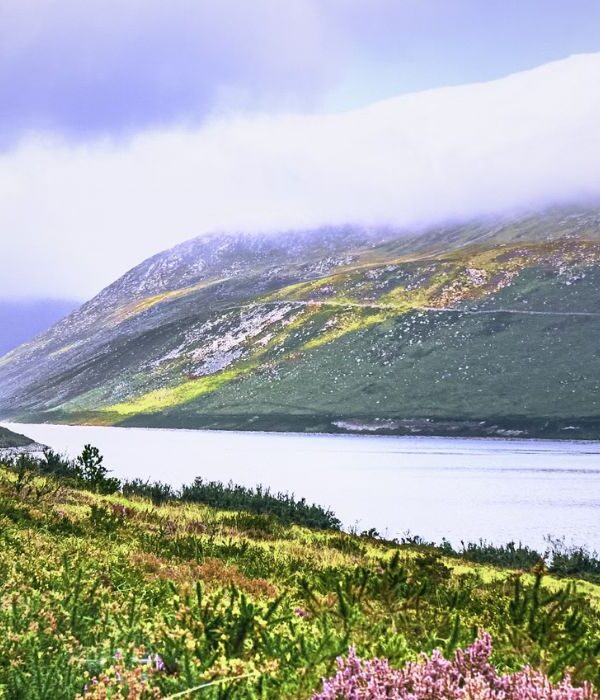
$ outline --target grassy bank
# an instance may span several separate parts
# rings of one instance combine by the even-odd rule
[[[550,576],[536,556],[489,549],[469,556],[417,542],[385,543],[372,533],[361,537],[340,532],[333,521],[325,530],[299,526],[284,508],[281,516],[249,509],[258,492],[237,493],[238,502],[222,503],[236,491],[198,481],[194,500],[150,491],[151,485],[103,484],[82,462],[79,474],[42,473],[23,462],[0,470],[0,697],[37,699],[167,697],[209,683],[193,697],[224,698],[308,698],[321,687],[321,678],[335,672],[335,659],[353,645],[361,657],[384,656],[394,667],[438,647],[447,655],[472,643],[483,628],[494,638],[493,662],[502,670],[517,670],[527,662],[557,680],[569,669],[575,683],[600,680],[600,589],[591,570],[586,581],[577,580],[570,569]],[[521,556],[523,570],[504,569],[489,562],[513,564]],[[198,502],[212,498],[217,507]],[[271,501],[262,511],[277,509]]]

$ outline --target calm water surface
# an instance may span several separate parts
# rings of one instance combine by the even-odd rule
[[[198,476],[254,486],[259,482],[276,490],[290,491],[322,505],[331,507],[347,526],[357,526],[360,530],[374,527],[391,538],[410,532],[438,542],[445,536],[454,544],[483,538],[500,544],[514,539],[543,549],[547,534],[600,551],[600,443],[440,438],[274,434],[40,425],[6,425],[72,456],[79,453],[84,443],[94,443],[105,456],[105,463],[118,477],[159,479],[177,486]]]

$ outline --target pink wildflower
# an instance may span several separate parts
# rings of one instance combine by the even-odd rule
[[[585,684],[580,688],[573,687],[568,676],[559,684],[552,684],[545,675],[528,667],[516,673],[500,675],[490,661],[492,649],[492,641],[489,634],[485,633],[467,649],[456,651],[453,660],[446,660],[440,651],[434,651],[430,657],[422,655],[421,661],[408,663],[401,669],[393,669],[385,659],[362,660],[357,656],[354,648],[350,648],[348,656],[337,660],[337,673],[331,678],[324,680],[322,691],[313,695],[313,700],[600,700],[590,684]]]

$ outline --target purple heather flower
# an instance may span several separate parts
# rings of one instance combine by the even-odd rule
[[[590,684],[585,684],[580,688],[573,687],[567,675],[559,685],[552,684],[545,675],[528,667],[516,673],[501,676],[491,663],[492,641],[489,634],[484,633],[468,649],[456,651],[453,660],[446,660],[439,650],[434,651],[429,657],[423,654],[420,661],[407,663],[402,669],[393,669],[385,659],[362,660],[358,657],[354,648],[350,648],[348,656],[337,660],[338,671],[333,677],[324,680],[322,691],[313,695],[312,700],[474,700],[579,700],[600,700]]]
[[[165,670],[165,664],[162,658],[158,653],[154,657],[154,670],[157,672],[161,672]]]

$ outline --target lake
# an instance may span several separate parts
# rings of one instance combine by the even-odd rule
[[[408,532],[439,542],[444,536],[456,546],[462,541],[488,540],[498,544],[514,540],[544,549],[547,534],[600,551],[600,443],[520,440],[280,434],[14,424],[6,426],[74,457],[86,442],[97,446],[105,457],[105,463],[118,477],[160,480],[177,486],[198,476],[252,486],[261,483],[275,490],[289,491],[334,510],[346,526],[364,530],[372,527],[389,537],[398,537]]]

